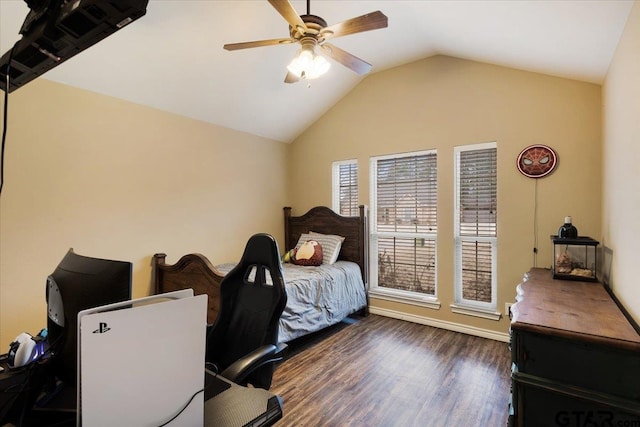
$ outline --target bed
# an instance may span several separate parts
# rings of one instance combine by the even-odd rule
[[[311,232],[344,237],[337,260],[334,264],[316,267],[295,265],[283,262],[283,271],[288,300],[280,321],[279,341],[287,342],[337,323],[353,313],[368,314],[368,245],[367,214],[365,206],[359,206],[359,216],[350,217],[340,216],[327,207],[317,206],[300,216],[293,216],[290,207],[284,207],[284,230],[285,248],[280,248],[283,253],[295,247],[302,234]],[[202,254],[185,254],[173,265],[166,264],[166,254],[156,253],[152,260],[152,278],[155,294],[193,287],[195,294],[208,294],[207,322],[214,323],[218,312],[220,283],[225,274],[232,268],[233,264],[214,265]]]

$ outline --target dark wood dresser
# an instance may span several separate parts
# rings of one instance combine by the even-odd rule
[[[533,268],[525,276],[522,283],[518,285],[516,303],[512,307],[511,336],[512,368],[512,386],[508,425],[521,427],[572,426],[640,426],[640,336],[600,282],[553,280],[551,270]]]

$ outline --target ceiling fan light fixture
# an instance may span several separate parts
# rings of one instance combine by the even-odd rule
[[[292,73],[301,79],[315,79],[325,74],[330,69],[330,64],[323,56],[315,54],[313,47],[309,48],[304,45],[298,52],[287,68]]]
[[[289,38],[272,39],[226,44],[222,47],[226,50],[237,50],[258,47],[294,43],[299,43],[301,48],[287,68],[288,70],[284,80],[285,83],[294,83],[299,81],[318,78],[329,70],[330,64],[325,57],[330,58],[360,75],[365,74],[372,70],[372,65],[326,41],[330,39],[388,27],[388,18],[382,12],[376,11],[349,19],[339,23],[328,26],[324,19],[310,13],[310,0],[307,0],[307,9],[306,14],[299,14],[292,5],[290,0],[268,0],[269,4],[288,22]],[[315,49],[319,45],[323,50],[323,56],[315,54]]]

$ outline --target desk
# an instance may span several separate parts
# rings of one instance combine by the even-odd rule
[[[282,401],[280,397],[262,389],[243,387],[205,369],[205,381],[204,426],[217,427],[270,426],[282,417]],[[57,405],[56,409],[49,407],[34,409],[27,412],[23,421],[23,425],[38,427],[45,427],[53,425],[61,427],[70,427],[76,425],[76,414],[69,405],[75,401],[75,389],[67,387],[51,401],[51,405]],[[3,412],[4,403],[17,396],[6,393],[0,393],[0,426],[11,425],[6,423],[12,422],[17,426],[20,415],[20,405],[9,413],[9,404]],[[18,370],[9,370],[5,363],[0,363],[6,370],[0,376],[1,391],[16,384],[22,384],[25,379],[26,369]]]
[[[0,367],[4,368],[0,375],[0,426],[5,426],[5,422],[12,420],[19,420],[24,407],[31,404],[35,401],[39,392],[44,386],[47,370],[46,363],[35,363],[24,367],[16,368],[10,368],[7,362],[5,355],[0,355]],[[25,419],[23,425],[29,425]]]

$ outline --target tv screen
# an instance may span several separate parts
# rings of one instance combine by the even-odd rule
[[[131,299],[132,279],[132,264],[128,262],[93,258],[79,255],[70,249],[52,274],[47,278],[46,291],[48,317],[47,322],[49,348],[51,355],[54,375],[69,386],[76,387],[77,345],[77,315],[82,310]]]

